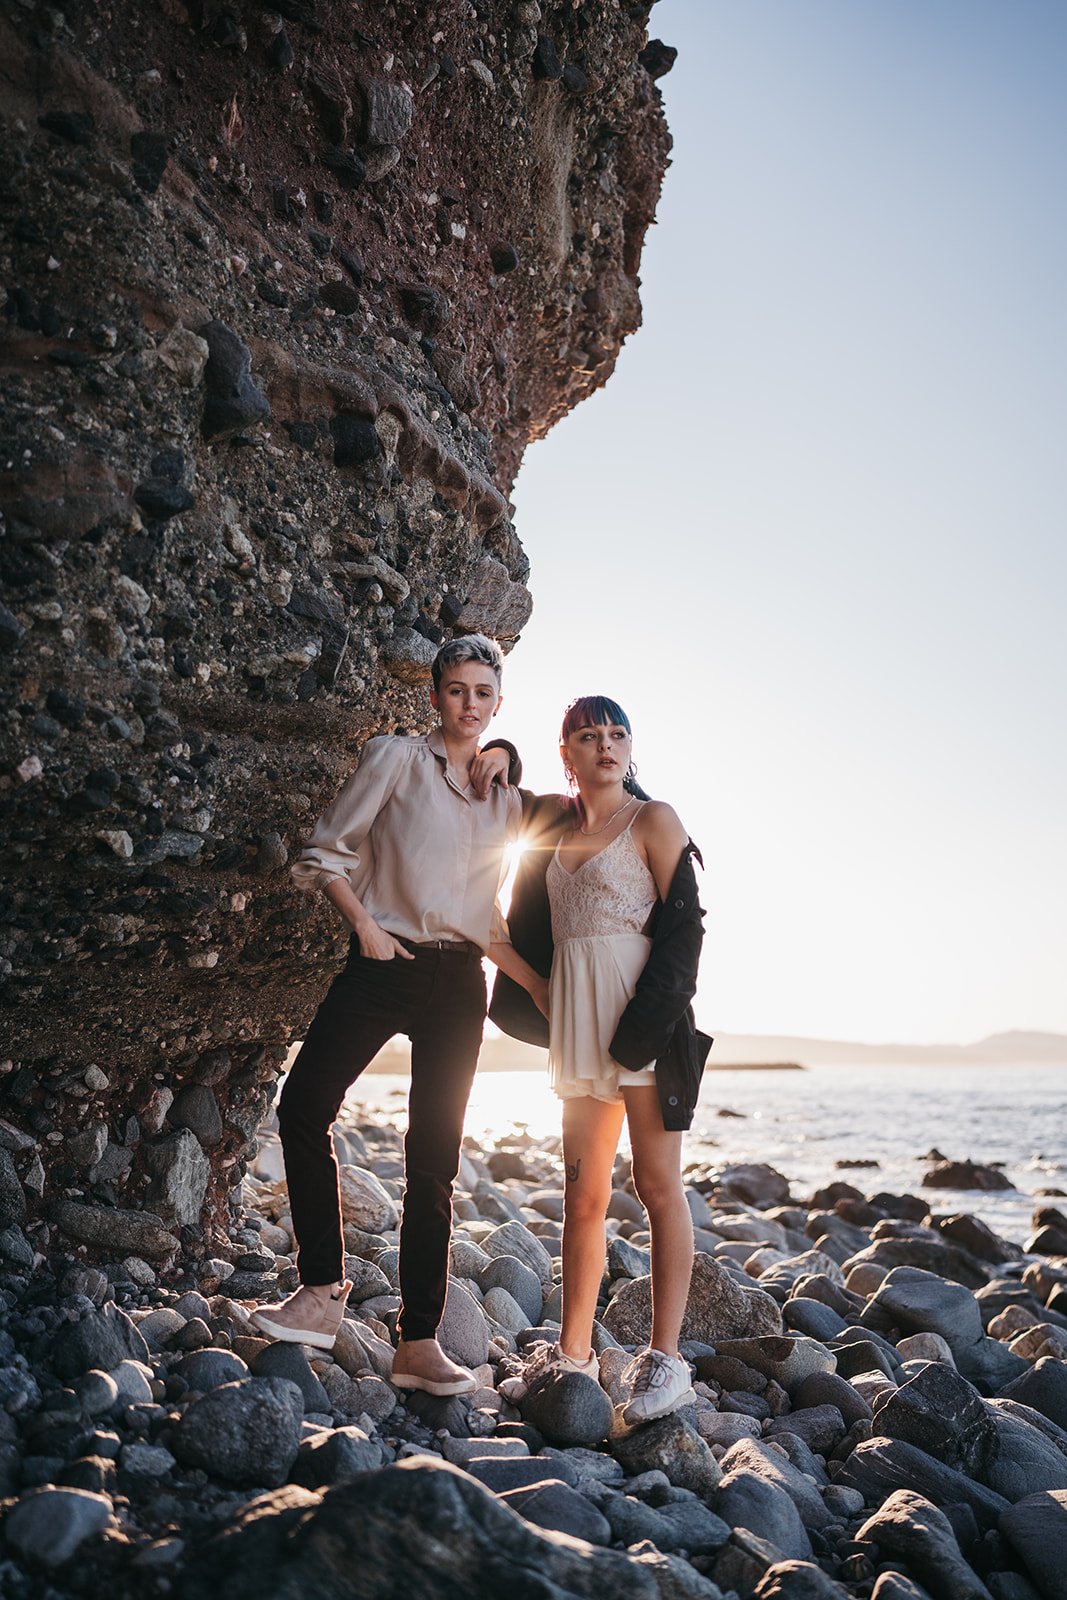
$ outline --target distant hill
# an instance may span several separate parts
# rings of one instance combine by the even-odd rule
[[[807,1066],[966,1065],[986,1064],[1010,1066],[1067,1065],[1067,1036],[1033,1031],[1015,1030],[995,1034],[968,1045],[931,1045],[873,1044],[789,1036],[718,1035],[708,1063],[709,1070],[777,1064]],[[492,1030],[485,1038],[479,1064],[482,1071],[546,1070],[546,1051],[512,1040]],[[378,1072],[407,1072],[410,1054],[406,1040],[397,1037],[380,1054],[371,1070]]]
[[[956,1045],[908,1045],[889,1042],[876,1044],[782,1036],[719,1035],[708,1064],[720,1068],[729,1064],[745,1066],[771,1061],[796,1062],[806,1065],[954,1065],[999,1064],[1013,1066],[1052,1064],[1067,1066],[1067,1035],[1015,1030],[989,1036],[973,1043]]]

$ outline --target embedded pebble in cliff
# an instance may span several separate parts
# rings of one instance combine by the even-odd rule
[[[208,346],[209,356],[204,371],[205,398],[202,427],[205,440],[215,442],[228,438],[245,428],[263,421],[270,416],[270,405],[251,375],[251,352],[236,333],[223,322],[216,320],[203,325],[198,331]]]

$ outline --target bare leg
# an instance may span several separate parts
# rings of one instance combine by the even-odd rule
[[[653,1310],[651,1347],[671,1356],[677,1356],[680,1331],[688,1296],[693,1262],[693,1225],[681,1178],[681,1133],[664,1130],[655,1086],[623,1088],[632,1149],[634,1186],[649,1218],[651,1238],[651,1265]]]
[[[622,1125],[624,1109],[621,1104],[607,1104],[588,1097],[565,1100],[563,1111],[563,1143],[566,1178],[564,1206],[562,1324],[559,1344],[565,1354],[581,1361],[589,1356],[597,1297],[605,1266],[605,1217],[611,1189],[612,1166]]]

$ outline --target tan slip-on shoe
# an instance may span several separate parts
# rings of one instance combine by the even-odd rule
[[[347,1279],[319,1310],[306,1303],[294,1311],[290,1308],[299,1295],[299,1291],[277,1306],[258,1307],[252,1314],[252,1320],[256,1327],[276,1341],[299,1343],[316,1349],[329,1350],[333,1348],[352,1284]]]

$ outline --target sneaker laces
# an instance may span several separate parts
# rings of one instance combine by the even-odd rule
[[[622,1380],[631,1386],[634,1395],[641,1395],[662,1387],[671,1381],[674,1371],[675,1363],[671,1358],[653,1349],[649,1349],[639,1355],[627,1366],[622,1375]]]
[[[558,1346],[542,1340],[534,1343],[521,1358],[511,1357],[508,1363],[507,1381],[513,1382],[517,1379],[528,1388],[553,1365],[558,1356]]]

